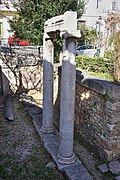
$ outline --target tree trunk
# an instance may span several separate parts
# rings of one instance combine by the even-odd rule
[[[117,34],[116,38],[115,49],[116,53],[116,57],[114,65],[114,77],[115,81],[119,81],[120,83],[120,42],[119,44],[120,40],[120,30]]]
[[[118,52],[118,56],[115,63],[114,68],[114,75],[115,81],[119,81],[120,83],[120,52]]]

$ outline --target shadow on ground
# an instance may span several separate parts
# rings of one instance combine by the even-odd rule
[[[4,114],[4,100],[1,96],[0,101],[0,107],[1,105],[0,112],[0,140],[1,144],[0,149],[0,179],[11,180],[16,179],[31,179],[31,180],[35,179],[46,180],[48,179],[53,180],[53,179],[57,180],[61,180],[66,179],[65,175],[60,172],[58,172],[55,165],[53,161],[44,148],[43,144],[34,126],[31,118],[26,110],[27,110],[19,100],[15,98],[14,100],[14,104],[15,120],[13,121],[9,121],[5,119]],[[41,118],[42,114],[42,109],[34,105],[28,104],[26,105],[30,108],[32,108],[31,112],[36,114],[36,117],[39,113],[38,118]]]

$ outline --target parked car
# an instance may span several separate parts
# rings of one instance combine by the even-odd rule
[[[83,55],[92,57],[96,57],[97,55],[97,48],[90,44],[86,44],[88,45],[82,45],[77,47],[76,50],[76,55],[78,56],[79,55]]]

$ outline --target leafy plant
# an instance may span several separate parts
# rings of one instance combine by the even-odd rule
[[[80,28],[81,36],[78,41],[78,45],[80,45],[88,43],[93,44],[93,45],[96,44],[97,38],[97,33],[96,29],[92,28],[93,29],[88,29],[85,24],[81,24],[83,25],[79,25],[78,28],[79,30]]]
[[[115,58],[114,67],[114,77],[115,81],[120,81],[120,31],[119,31],[115,34],[114,45]]]
[[[77,56],[76,59],[76,67],[80,68],[81,69],[89,72],[89,74],[93,73],[97,73],[100,77],[100,73],[103,78],[105,74],[105,76],[106,78],[108,73],[109,75],[107,76],[111,76],[112,80],[113,78],[112,79],[113,73],[113,63],[111,63],[111,60],[107,59],[109,60],[107,60],[103,58],[93,58],[85,56]]]
[[[106,50],[104,54],[104,58],[110,59],[113,63],[113,57],[115,56],[114,51]]]
[[[78,4],[79,3],[75,0],[54,0],[56,1],[50,0],[36,0],[38,1],[32,0],[20,0],[22,1],[17,1],[14,5],[16,8],[18,12],[17,16],[12,19],[14,20],[10,20],[10,24],[12,32],[14,32],[16,36],[22,39],[26,39],[36,45],[42,44],[44,26],[44,22],[48,19],[54,16],[60,15],[64,13],[65,11],[70,10],[77,11],[80,17],[84,9],[84,2],[83,0]]]

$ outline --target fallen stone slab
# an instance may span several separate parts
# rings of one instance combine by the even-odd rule
[[[11,94],[7,94],[5,100],[5,118],[9,120],[9,121],[13,121],[14,119],[14,105],[13,98]]]
[[[27,107],[25,106],[30,116],[32,117],[33,123],[40,137],[44,144],[44,146],[49,154],[50,154],[57,166],[58,170],[60,170],[64,171],[67,176],[70,180],[93,180],[92,176],[91,176],[87,170],[82,164],[80,160],[79,160],[77,156],[76,155],[76,159],[75,163],[71,164],[72,165],[60,164],[58,161],[58,157],[57,159],[58,154],[59,144],[59,133],[56,131],[52,133],[48,134],[42,133],[40,130],[42,123],[42,110],[40,115],[40,112],[39,114],[39,118],[37,117],[35,111],[35,107],[34,109],[34,113],[32,112],[30,107]],[[36,109],[37,111],[37,108]]]
[[[112,174],[116,174],[119,175],[120,173],[120,162],[118,161],[112,161],[108,164],[109,170],[109,172],[110,170]]]
[[[108,172],[108,168],[106,164],[101,164],[103,165],[99,165],[98,167],[101,172],[104,173]]]
[[[70,180],[92,180],[92,178],[86,169],[82,164],[75,165],[73,164],[74,165],[69,165],[69,166],[64,168],[64,170],[66,174]]]
[[[55,168],[56,167],[54,163],[53,162],[49,162],[46,166],[48,168]]]
[[[116,180],[120,180],[120,176],[116,176],[115,179]]]

